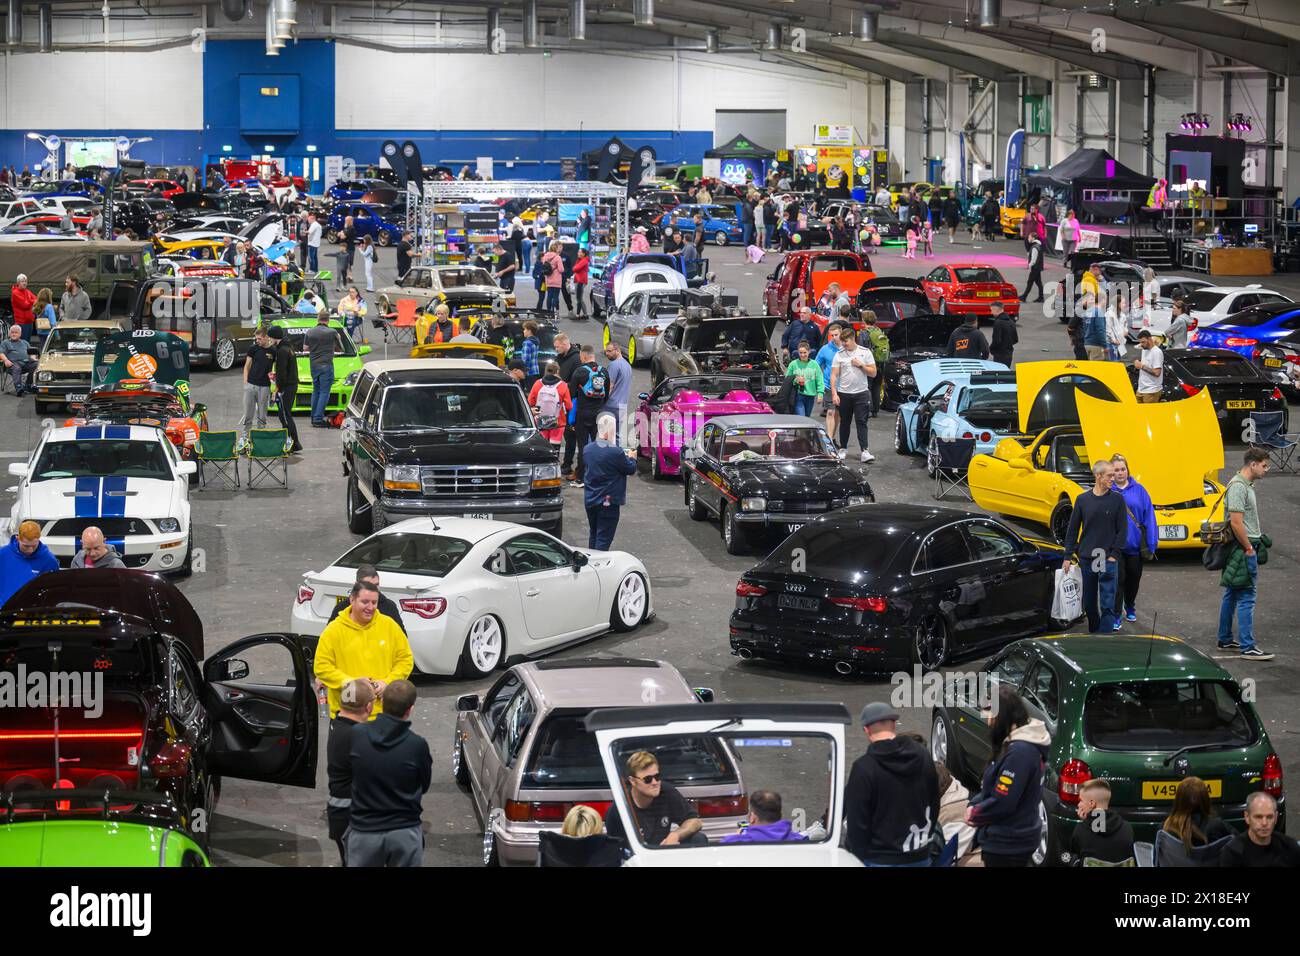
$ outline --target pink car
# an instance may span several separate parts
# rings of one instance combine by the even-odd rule
[[[738,376],[714,375],[691,375],[666,378],[650,393],[641,393],[636,424],[639,456],[650,457],[652,474],[656,478],[681,475],[681,450],[691,442],[707,420],[716,416],[773,412],[768,404],[758,400],[748,391],[748,379]]]

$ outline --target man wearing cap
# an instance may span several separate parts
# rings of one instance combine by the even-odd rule
[[[845,791],[847,818],[846,848],[868,866],[930,866],[932,836],[939,828],[939,794],[937,773],[932,759],[925,749],[908,738],[897,736],[898,713],[886,703],[872,702],[863,707],[860,720],[869,742],[868,750],[853,763]]]

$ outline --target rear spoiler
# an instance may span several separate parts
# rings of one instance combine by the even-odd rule
[[[87,808],[98,807],[103,820],[126,815],[147,815],[172,823],[179,822],[179,809],[167,791],[75,789],[25,789],[17,791],[9,790],[0,795],[0,823],[22,822],[29,818],[20,814],[26,809],[32,809],[34,804],[44,809],[45,814],[68,812],[69,808],[60,808],[59,804],[84,804]]]

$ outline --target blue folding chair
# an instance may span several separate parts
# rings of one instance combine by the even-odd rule
[[[1298,444],[1296,439],[1300,436],[1295,433],[1288,434],[1283,432],[1284,413],[1280,411],[1271,412],[1251,412],[1249,416],[1251,438],[1248,444],[1266,449],[1269,454],[1271,464],[1280,472],[1298,473],[1294,460]]]

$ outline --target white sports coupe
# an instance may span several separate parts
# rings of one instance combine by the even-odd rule
[[[21,479],[8,530],[13,534],[24,520],[33,520],[42,526],[42,540],[66,568],[80,547],[80,535],[86,526],[98,526],[129,568],[188,575],[194,555],[188,478],[196,469],[195,462],[183,460],[161,429],[143,426],[94,424],[46,429],[27,463],[11,463],[7,471]]]
[[[514,523],[480,519],[419,517],[395,523],[370,536],[321,571],[305,572],[292,609],[290,631],[318,636],[338,606],[346,602],[360,565],[373,565],[379,570],[381,593],[397,604],[417,668],[424,673],[484,677],[509,660],[532,657],[610,630],[629,631],[653,616],[648,572],[640,560],[624,552],[606,552],[575,548],[544,532]]]

